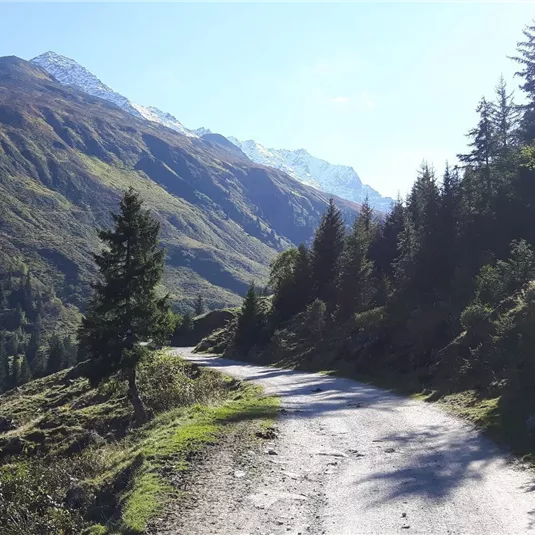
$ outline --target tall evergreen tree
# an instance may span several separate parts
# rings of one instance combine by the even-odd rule
[[[487,101],[485,97],[482,97],[475,111],[479,114],[479,120],[477,126],[469,131],[467,136],[470,140],[469,145],[472,149],[470,153],[457,155],[460,161],[468,164],[479,170],[482,170],[485,181],[487,198],[491,195],[492,181],[491,164],[496,152],[496,142],[493,118],[493,107],[491,102]]]
[[[263,316],[259,298],[257,294],[254,281],[249,287],[243,302],[238,318],[235,337],[235,345],[238,350],[243,353],[247,353],[254,345],[259,344],[263,325]]]
[[[41,342],[41,338],[39,330],[35,329],[32,332],[26,349],[25,354],[27,361],[31,367],[33,367],[33,363],[38,353]]]
[[[496,101],[492,104],[491,117],[495,134],[495,149],[497,154],[503,159],[515,145],[516,141],[516,132],[519,115],[518,109],[513,100],[513,92],[508,92],[506,81],[502,74],[495,89]]]
[[[527,101],[523,107],[524,113],[521,122],[522,138],[527,142],[532,142],[535,138],[535,24],[533,23],[523,28],[524,40],[517,43],[517,55],[510,58],[520,65],[520,70],[514,74],[524,79],[519,87],[524,91]]]
[[[399,249],[398,247],[399,239],[404,227],[404,207],[400,197],[393,203],[390,211],[387,215],[383,225],[380,228],[375,240],[372,244],[370,251],[370,256],[379,272],[384,276],[391,277],[393,273],[393,264],[399,254]]]
[[[322,217],[320,224],[315,234],[311,251],[311,267],[314,296],[325,302],[331,302],[335,299],[336,291],[336,281],[339,265],[340,257],[342,253],[344,245],[345,233],[344,224],[341,213],[335,205],[332,197],[329,201],[327,210]]]
[[[57,334],[53,334],[49,341],[49,345],[47,362],[47,366],[46,370],[47,374],[52,374],[57,372],[64,368],[67,364],[66,360],[66,354],[62,339],[57,335]]]
[[[373,265],[369,258],[368,253],[370,244],[371,220],[371,210],[366,202],[364,208],[356,219],[352,231],[345,241],[345,246],[341,257],[338,283],[337,302],[338,306],[337,315],[339,319],[346,320],[351,314],[364,310],[370,303],[373,297],[374,289],[372,281]]]
[[[121,371],[128,382],[128,396],[134,408],[137,423],[146,421],[147,415],[136,384],[136,366],[146,351],[138,343],[153,340],[163,341],[169,336],[171,327],[169,319],[167,297],[159,298],[156,293],[156,287],[161,280],[164,265],[165,251],[159,247],[160,225],[143,206],[142,198],[131,187],[120,202],[120,212],[112,215],[115,225],[114,230],[100,230],[99,236],[105,246],[101,253],[94,256],[101,277],[94,286],[94,294],[79,331],[79,342],[90,358],[87,374],[93,383],[97,383],[117,371]]]
[[[21,355],[18,360],[18,378],[17,385],[22,385],[28,382],[32,379],[32,374],[29,366],[25,356]]]
[[[295,282],[295,291],[294,300],[296,312],[300,312],[306,309],[312,300],[312,283],[311,262],[309,250],[303,242],[298,247],[296,257],[293,278]]]

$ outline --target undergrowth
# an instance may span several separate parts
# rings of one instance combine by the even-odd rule
[[[29,383],[19,390],[0,397],[0,424],[13,421],[12,429],[0,434],[0,532],[4,535],[34,535],[48,533],[56,535],[132,535],[144,533],[151,520],[171,501],[180,497],[182,480],[195,456],[205,445],[212,444],[237,421],[249,421],[258,426],[275,416],[276,400],[264,396],[258,387],[241,383],[215,372],[188,364],[178,358],[159,353],[141,366],[139,386],[141,395],[154,417],[142,428],[131,428],[132,416],[123,384],[113,381],[97,389],[91,389],[86,380],[78,377],[75,369]]]

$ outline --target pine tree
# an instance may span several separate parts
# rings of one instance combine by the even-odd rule
[[[341,257],[338,284],[337,302],[338,306],[337,315],[340,320],[346,320],[352,313],[363,311],[370,303],[374,294],[374,289],[372,280],[373,270],[373,265],[368,255],[371,242],[373,220],[372,211],[367,201],[355,221],[352,231],[345,241],[345,246]]]
[[[399,254],[398,244],[400,235],[404,227],[404,207],[400,197],[394,202],[390,211],[387,215],[384,223],[380,228],[375,240],[371,243],[370,256],[380,274],[384,277],[391,277],[393,272],[393,264]]]
[[[245,354],[256,344],[260,342],[263,320],[263,316],[259,298],[257,294],[254,281],[249,287],[243,302],[238,318],[234,342],[237,350]]]
[[[32,374],[29,366],[27,360],[24,355],[21,355],[18,360],[18,377],[17,386],[24,384],[28,382],[32,379]]]
[[[513,100],[513,92],[509,93],[507,89],[507,85],[502,74],[495,89],[496,100],[492,105],[491,117],[495,134],[495,149],[498,155],[502,158],[506,157],[509,151],[514,147],[516,139],[516,132],[519,115],[518,109]]]
[[[195,316],[199,316],[203,314],[204,314],[206,308],[205,305],[204,300],[201,294],[198,294],[195,301],[194,310],[195,312]]]
[[[344,223],[340,212],[331,197],[326,213],[322,217],[320,224],[315,234],[311,252],[311,267],[314,296],[327,303],[331,302],[335,299],[336,291],[336,280],[339,267],[340,257],[343,251],[345,235]]]
[[[469,131],[467,135],[470,140],[469,145],[472,149],[470,153],[466,154],[459,154],[458,157],[461,161],[481,170],[485,179],[487,197],[490,196],[492,188],[491,169],[491,164],[496,152],[496,142],[494,125],[493,120],[493,105],[483,97],[475,110],[479,115],[478,125]]]
[[[157,298],[156,287],[161,280],[164,265],[165,251],[159,247],[160,225],[143,206],[141,196],[130,187],[120,202],[120,213],[112,215],[115,225],[115,229],[99,231],[99,236],[106,248],[94,256],[101,278],[94,286],[94,295],[79,330],[79,342],[90,358],[87,374],[94,384],[120,370],[128,382],[128,396],[134,408],[136,421],[141,424],[148,418],[136,385],[136,365],[146,351],[138,344],[152,339],[163,342],[170,334],[171,325],[169,319],[167,297]]]
[[[62,339],[56,334],[53,334],[49,342],[48,357],[47,362],[47,366],[46,370],[47,374],[51,374],[55,373],[59,371],[65,367],[67,363],[67,357],[63,343]]]
[[[75,365],[77,361],[77,348],[75,344],[73,344],[71,337],[65,336],[62,341],[65,350],[66,360],[66,367],[70,367]]]
[[[520,65],[520,70],[515,73],[515,75],[521,77],[523,81],[520,86],[527,98],[527,103],[523,106],[524,112],[522,120],[522,134],[525,141],[530,142],[535,138],[535,23],[524,27],[523,32],[525,39],[517,43],[517,56],[509,58]]]
[[[40,333],[38,329],[34,327],[34,330],[33,330],[25,352],[26,359],[29,365],[33,368],[33,364],[39,350],[41,343],[41,338]]]
[[[296,313],[303,311],[309,305],[312,300],[312,279],[310,253],[305,244],[301,243],[298,247],[295,262],[293,278],[294,280],[294,304]]]

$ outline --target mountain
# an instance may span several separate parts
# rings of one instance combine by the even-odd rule
[[[370,186],[363,185],[357,173],[352,167],[332,164],[326,161],[314,157],[304,150],[291,151],[282,149],[268,149],[252,140],[242,142],[232,137],[227,137],[254,162],[281,170],[304,184],[338,196],[345,199],[361,203],[368,197],[372,206],[380,211],[387,212],[393,200],[382,196]],[[190,137],[203,137],[212,133],[208,128],[201,128],[194,130],[188,129],[173,116],[154,107],[145,107],[132,102],[125,97],[115,92],[84,67],[73,60],[50,51],[34,58],[30,61],[42,67],[62,84],[75,87],[89,94],[112,102],[134,116],[158,123]]]
[[[188,136],[197,137],[197,135],[186,128],[173,116],[154,107],[145,107],[135,103],[114,91],[102,82],[86,68],[69,58],[50,51],[31,59],[31,62],[43,68],[62,84],[75,87],[93,96],[108,100],[136,117],[159,123],[171,129]]]
[[[233,137],[227,138],[241,149],[252,161],[279,169],[305,184],[346,199],[361,203],[367,198],[374,209],[384,212],[388,212],[394,199],[381,196],[378,192],[369,186],[363,184],[355,170],[351,166],[335,165],[311,155],[304,149],[293,151],[282,149],[267,148],[252,140],[240,141]]]
[[[116,210],[123,191],[131,185],[138,189],[162,225],[162,240],[167,249],[167,267],[165,285],[175,303],[192,304],[197,293],[202,292],[210,308],[237,304],[252,279],[263,285],[267,282],[269,264],[277,252],[293,244],[309,240],[326,206],[328,195],[304,185],[278,170],[251,162],[240,150],[223,137],[213,134],[207,139],[187,136],[125,111],[125,107],[79,90],[74,84],[62,85],[42,67],[15,57],[0,57],[0,270],[30,269],[35,283],[54,290],[63,302],[81,307],[86,299],[95,273],[91,253],[100,246],[95,229],[111,225],[110,210]],[[336,199],[348,223],[352,221],[359,208],[354,202]]]

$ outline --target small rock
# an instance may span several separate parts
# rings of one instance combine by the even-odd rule
[[[268,449],[267,452],[268,455],[278,455],[276,451],[273,449]]]
[[[239,478],[241,478],[245,476],[246,474],[245,472],[240,470],[236,470],[234,473],[234,477]]]
[[[394,453],[396,450],[393,448],[387,448],[385,451],[385,453]]]
[[[313,388],[312,393],[318,393],[323,391],[324,390],[318,387],[314,389]]]
[[[407,513],[403,512],[401,515],[402,518],[406,518],[407,517]]]
[[[403,529],[410,529],[410,525],[406,524],[405,524],[400,527]]]

